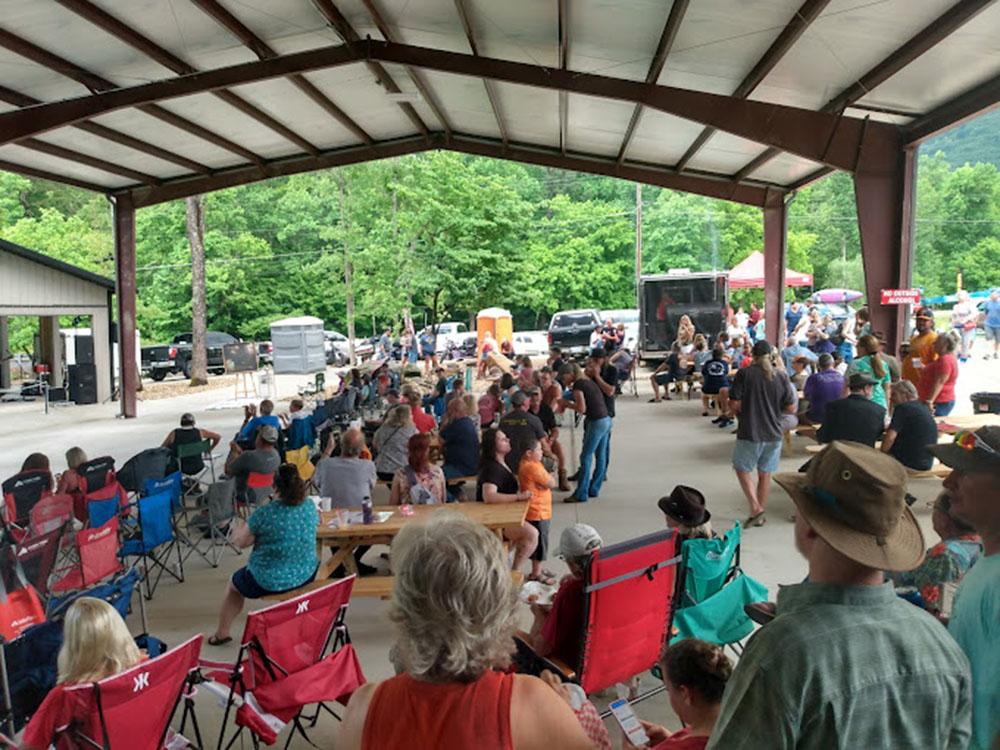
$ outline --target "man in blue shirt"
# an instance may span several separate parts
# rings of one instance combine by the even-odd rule
[[[781,350],[781,355],[786,373],[794,371],[792,365],[796,357],[804,357],[814,364],[818,363],[818,355],[789,336],[786,342],[785,348]]]
[[[281,429],[280,419],[273,413],[274,404],[270,399],[261,400],[258,416],[256,408],[252,405],[246,406],[244,412],[244,421],[236,441],[242,445],[252,446],[258,429],[264,425],[271,425],[277,430]]]
[[[930,446],[930,451],[953,470],[943,483],[950,496],[952,512],[975,528],[983,540],[983,553],[963,579],[955,596],[954,609],[947,629],[968,657],[972,671],[972,740],[969,750],[986,750],[1000,746],[1000,593],[1000,426],[985,426],[976,431],[959,433],[953,443]]]
[[[993,349],[992,358],[997,359],[1000,354],[1000,289],[995,288],[991,292],[989,299],[985,302],[984,309],[984,325],[987,342],[993,341]],[[989,358],[989,352],[984,356],[984,360]]]

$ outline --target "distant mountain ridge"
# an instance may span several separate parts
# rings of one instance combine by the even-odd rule
[[[948,163],[954,168],[960,167],[966,163],[989,162],[1000,168],[1000,108],[998,108],[926,142],[922,147],[921,152],[931,156],[938,151],[943,152]]]

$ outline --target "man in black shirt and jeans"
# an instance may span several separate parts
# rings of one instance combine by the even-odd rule
[[[920,471],[928,470],[933,466],[934,456],[927,447],[937,443],[938,435],[937,425],[927,405],[919,400],[916,388],[910,381],[900,380],[892,384],[891,397],[893,408],[891,422],[882,441],[881,450],[893,456],[907,468]]]
[[[572,386],[573,400],[566,405],[586,417],[579,466],[577,488],[563,502],[586,502],[591,498],[598,497],[606,474],[607,466],[607,442],[610,438],[611,418],[608,413],[605,398],[606,391],[602,389],[599,362],[590,356],[583,372],[576,364],[567,365],[560,374],[564,382]]]
[[[615,407],[619,374],[617,368],[609,363],[608,351],[601,348],[596,348],[591,356],[599,366],[599,375],[596,381],[604,396],[606,409],[612,421],[611,431],[616,414]],[[605,467],[610,466],[610,452],[611,430],[605,443]],[[604,480],[607,481],[607,470],[606,468]]]
[[[511,449],[506,458],[506,462],[512,473],[516,476],[521,457],[528,448],[533,440],[537,439],[542,444],[543,452],[548,452],[549,447],[546,432],[539,418],[528,410],[529,397],[525,392],[518,390],[511,397],[511,410],[500,419],[499,427],[509,439],[511,444]]]

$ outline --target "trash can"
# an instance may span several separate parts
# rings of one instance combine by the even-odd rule
[[[979,414],[989,413],[996,414],[1000,414],[1000,392],[978,392],[971,395],[974,413]]]

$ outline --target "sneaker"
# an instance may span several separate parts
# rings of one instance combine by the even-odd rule
[[[717,425],[726,419],[723,417],[719,416],[712,420],[711,421],[712,424],[716,424]]]
[[[562,502],[567,503],[582,503],[587,502],[587,500],[578,498],[575,493],[573,493],[564,498]]]

